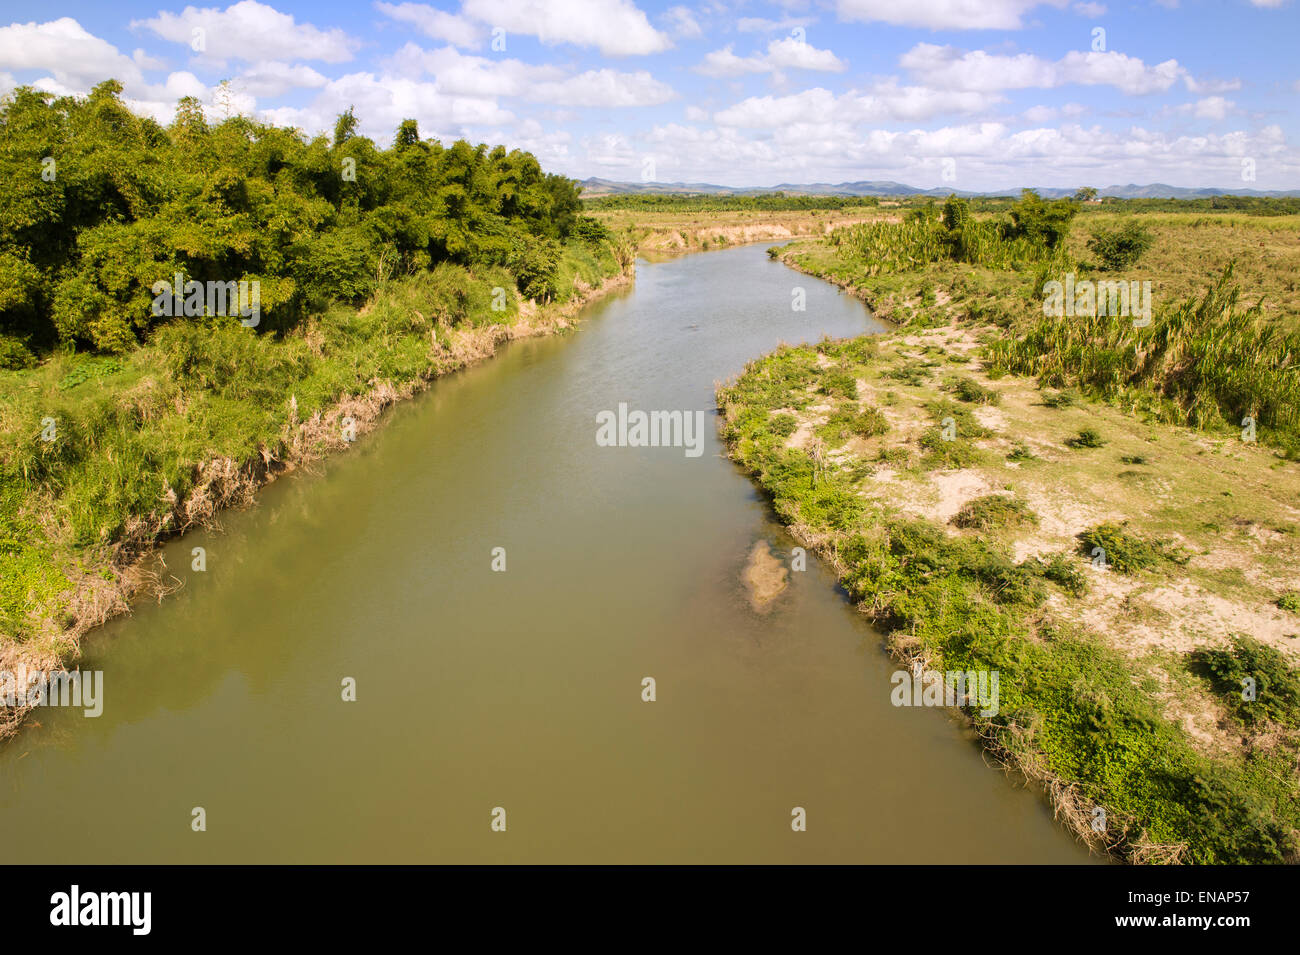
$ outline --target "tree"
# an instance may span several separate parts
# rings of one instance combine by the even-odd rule
[[[1077,202],[1089,202],[1097,198],[1098,191],[1095,187],[1081,187],[1075,193],[1073,199]]]
[[[333,146],[336,150],[345,142],[354,136],[357,126],[357,120],[353,111],[353,107],[349,106],[347,110],[339,115],[334,128],[333,139]]]
[[[1045,202],[1034,190],[1024,189],[1021,198],[1011,209],[1013,225],[1010,231],[1012,237],[1025,238],[1051,249],[1057,248],[1068,235],[1071,222],[1079,210],[1078,205],[1071,198]]]

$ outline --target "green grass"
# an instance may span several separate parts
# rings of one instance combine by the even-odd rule
[[[1129,661],[1087,631],[1031,622],[1054,587],[1071,600],[1087,593],[1087,576],[1078,557],[1061,553],[1017,563],[993,541],[978,534],[952,537],[936,524],[892,512],[887,504],[855,496],[850,478],[833,471],[817,478],[807,454],[784,448],[770,426],[772,410],[788,405],[790,395],[770,385],[811,360],[811,349],[787,349],[750,364],[738,380],[719,388],[718,399],[725,416],[724,436],[733,457],[755,476],[783,521],[806,528],[810,538],[827,542],[844,569],[841,579],[852,598],[872,614],[898,652],[922,650],[936,669],[998,669],[1002,683],[1001,712],[989,720],[969,712],[989,748],[1035,774],[1065,781],[1084,806],[1103,805],[1117,830],[1120,852],[1137,852],[1139,844],[1185,845],[1185,861],[1200,863],[1280,862],[1293,855],[1300,816],[1294,788],[1269,775],[1286,769],[1285,753],[1254,752],[1242,760],[1213,758],[1197,749],[1178,725],[1162,717],[1150,692],[1134,680]],[[1106,546],[1111,565],[1126,573],[1186,559],[1184,553],[1166,542],[1147,539],[1117,525],[1102,525],[1084,535],[1085,543]],[[930,414],[951,410],[937,401]]]
[[[451,329],[515,320],[519,310],[514,278],[502,269],[443,266],[382,284],[364,310],[337,305],[281,335],[255,333],[230,319],[178,322],[162,326],[142,348],[109,359],[59,353],[39,366],[0,374],[0,632],[21,644],[60,626],[73,581],[81,568],[106,568],[112,548],[134,538],[177,530],[171,507],[194,489],[200,463],[225,456],[242,465],[258,461],[263,448],[280,455],[296,426],[348,396],[362,395],[381,380],[397,387],[433,377],[455,366],[455,361],[432,343],[446,344]],[[592,286],[619,270],[613,256],[573,242],[563,256],[564,300],[572,296],[577,278]],[[54,420],[53,440],[43,440],[45,419]]]

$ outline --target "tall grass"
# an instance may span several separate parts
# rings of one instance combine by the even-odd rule
[[[1222,421],[1239,428],[1248,417],[1265,433],[1290,446],[1300,441],[1300,333],[1286,332],[1263,320],[1259,306],[1239,307],[1239,291],[1229,266],[1200,300],[1189,299],[1173,308],[1157,309],[1150,326],[1137,327],[1127,318],[1104,317],[1042,318],[1019,338],[999,340],[988,345],[987,357],[994,369],[1041,377],[1056,387],[1072,381],[1110,396],[1137,391],[1160,398],[1167,415],[1199,429]]]

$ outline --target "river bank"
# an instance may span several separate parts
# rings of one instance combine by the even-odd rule
[[[1276,452],[1219,429],[1182,428],[1123,404],[1090,399],[1061,381],[1033,380],[995,365],[987,351],[1026,320],[1021,276],[965,266],[870,276],[838,254],[835,243],[810,241],[773,251],[776,257],[870,302],[901,326],[883,336],[778,351],[754,363],[717,393],[729,452],[771,496],[777,513],[799,538],[831,562],[855,602],[887,631],[890,651],[909,668],[1001,671],[1004,703],[996,717],[966,711],[986,750],[1041,783],[1061,820],[1086,844],[1133,862],[1294,861],[1300,818],[1296,678],[1300,621],[1293,596],[1300,588],[1300,477]],[[1241,703],[1238,676],[1268,687],[1269,706]]]
[[[113,429],[154,430],[188,478],[178,494],[179,480],[164,478],[160,497],[124,509],[122,524],[87,542],[60,525],[60,495],[47,493],[10,504],[9,524],[44,532],[44,539],[26,541],[27,592],[12,594],[26,606],[21,632],[0,634],[0,672],[58,671],[76,663],[83,634],[131,608],[132,602],[148,595],[165,596],[172,587],[167,578],[148,568],[159,545],[194,528],[211,526],[223,510],[251,504],[259,488],[317,459],[349,449],[358,437],[375,428],[386,409],[423,391],[432,381],[494,355],[503,342],[567,331],[583,307],[634,282],[635,266],[626,258],[612,274],[573,274],[569,299],[560,303],[508,302],[509,321],[500,321],[491,310],[446,322],[439,315],[441,297],[429,278],[400,279],[385,286],[355,315],[358,322],[374,319],[378,353],[403,355],[406,360],[372,368],[377,374],[327,381],[323,396],[302,373],[272,383],[260,394],[220,395],[237,403],[243,413],[257,415],[256,404],[272,402],[285,410],[279,421],[254,421],[231,437],[217,424],[201,420],[200,447],[189,445],[194,435],[167,435],[166,416],[188,416],[193,408],[176,381],[235,342],[234,353],[199,371],[205,388],[236,381],[251,369],[235,367],[247,359],[256,375],[258,360],[270,352],[269,368],[293,362],[292,351],[303,349],[324,360],[335,343],[325,325],[340,321],[340,308],[283,342],[247,351],[253,334],[241,329],[192,331],[185,356],[142,349],[130,358],[131,370],[116,361],[106,372],[84,372],[73,387],[88,380],[105,391]],[[49,415],[59,440],[58,427],[71,425],[72,440],[92,441],[95,417],[103,425],[104,411],[77,422],[71,411]],[[31,706],[0,706],[0,741],[15,733]],[[123,447],[106,441],[97,451],[107,467],[121,468]],[[46,382],[65,382],[76,373],[63,368],[43,371]],[[47,399],[28,397],[28,403],[49,408],[59,397],[57,387]],[[150,469],[143,468],[133,479],[143,484]],[[29,582],[33,579],[47,586],[43,594]],[[8,373],[15,379],[38,372]]]
[[[103,715],[52,707],[36,713],[1,751],[0,822],[12,862],[589,863],[1088,863],[1091,857],[1056,824],[1038,795],[991,772],[961,727],[939,710],[890,705],[891,662],[866,618],[844,600],[833,573],[815,554],[796,562],[793,542],[709,427],[698,458],[673,448],[603,446],[596,439],[600,412],[619,407],[714,412],[714,384],[778,345],[880,329],[860,305],[825,283],[799,279],[752,245],[638,265],[635,290],[607,296],[581,316],[581,333],[526,338],[390,407],[370,438],[311,467],[319,476],[277,480],[257,494],[258,507],[227,509],[217,526],[166,543],[160,556],[183,586],[160,605],[147,599],[82,640],[82,669],[103,672]],[[744,575],[761,540],[788,571],[786,586],[757,608]],[[805,286],[807,312],[790,310],[790,285]],[[207,809],[208,833],[190,830],[192,807]],[[191,569],[193,547],[207,548],[206,572]],[[508,832],[492,831],[492,808],[508,813]],[[791,830],[793,808],[807,810],[807,830]]]

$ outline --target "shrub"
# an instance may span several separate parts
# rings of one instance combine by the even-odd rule
[[[954,395],[964,402],[991,405],[1001,404],[1001,396],[999,392],[985,387],[972,379],[962,378],[957,381],[953,387]]]
[[[779,413],[772,417],[770,423],[770,430],[775,434],[783,438],[789,437],[797,430],[798,424],[797,420],[793,415],[786,413]]]
[[[1248,636],[1233,636],[1231,649],[1197,649],[1190,656],[1193,672],[1207,679],[1222,701],[1235,716],[1250,727],[1269,721],[1289,726],[1300,726],[1300,680],[1279,651]],[[1253,700],[1248,690],[1253,680]]]
[[[976,466],[984,462],[984,456],[981,450],[968,440],[961,438],[945,440],[939,427],[929,429],[923,433],[919,441],[920,446],[926,453],[921,461],[927,469],[958,469]]]
[[[1076,436],[1066,439],[1065,444],[1073,449],[1101,448],[1106,442],[1096,430],[1091,428],[1084,428]]]
[[[1025,462],[1039,459],[1036,457],[1026,443],[1017,443],[1005,458],[1009,461],[1018,462]]]
[[[1277,597],[1276,604],[1279,608],[1292,613],[1300,613],[1300,592],[1294,591],[1289,591]]]
[[[1132,265],[1154,244],[1154,237],[1150,231],[1136,222],[1129,222],[1119,228],[1096,230],[1087,244],[1089,249],[1101,259],[1104,268],[1111,271],[1123,269]]]
[[[880,411],[874,408],[868,408],[860,412],[850,408],[843,408],[832,413],[825,425],[818,429],[824,438],[837,442],[842,442],[852,437],[868,438],[886,433],[889,429],[888,422]]]
[[[823,393],[834,397],[855,398],[857,394],[857,385],[855,376],[849,371],[842,369],[830,369],[821,376],[820,389]]]
[[[962,506],[952,520],[956,526],[967,529],[988,530],[997,528],[1035,525],[1039,522],[1037,516],[1020,500],[1002,495],[993,494],[973,499]]]
[[[1088,589],[1088,581],[1084,573],[1068,555],[1063,553],[1054,553],[1044,562],[1040,561],[1042,575],[1073,596],[1078,597],[1085,595]]]
[[[1079,534],[1081,552],[1091,557],[1094,548],[1101,548],[1106,563],[1120,573],[1133,574],[1141,570],[1155,567],[1166,562],[1185,564],[1190,557],[1183,550],[1165,541],[1144,538],[1128,533],[1123,525],[1107,522]]]

